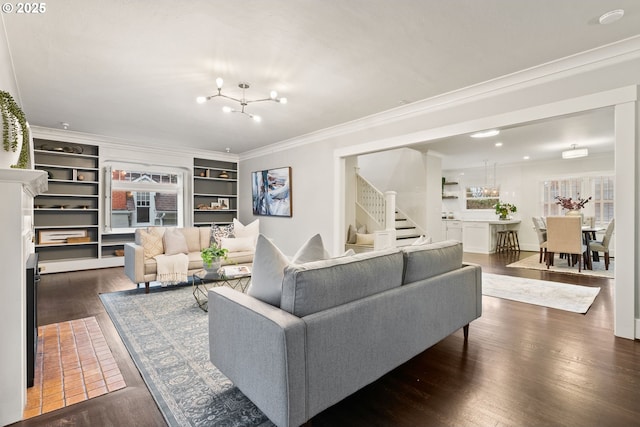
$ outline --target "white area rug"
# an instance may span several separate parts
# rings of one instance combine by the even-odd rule
[[[578,313],[586,313],[600,291],[600,287],[589,287],[525,278],[483,273],[482,291],[483,295],[496,297]]]
[[[584,269],[580,272],[578,272],[578,266],[569,267],[566,259],[560,259],[558,254],[554,259],[554,265],[550,267],[548,271],[565,273],[590,276],[601,277],[613,279],[614,277],[615,265],[614,259],[611,259],[609,270],[605,270],[604,262],[604,258],[601,254],[599,262],[593,262],[593,270],[586,270]],[[506,266],[508,267],[523,268],[528,269],[543,270],[547,271],[547,268],[545,262],[539,264],[539,254],[534,255],[510,264]]]

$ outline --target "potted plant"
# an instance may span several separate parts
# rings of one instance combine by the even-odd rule
[[[16,103],[12,96],[8,92],[0,91],[0,111],[2,119],[2,130],[3,148],[5,152],[14,153],[20,149],[17,158],[13,157],[6,161],[7,165],[12,168],[17,168],[26,169],[29,161],[29,128],[23,111]]]
[[[501,220],[505,220],[509,219],[509,214],[517,212],[517,208],[515,205],[498,201],[498,202],[495,206],[495,212],[499,215],[499,219]]]
[[[227,259],[228,249],[219,247],[213,242],[209,247],[201,250],[201,256],[205,270],[212,271],[218,271],[221,266],[221,259]]]

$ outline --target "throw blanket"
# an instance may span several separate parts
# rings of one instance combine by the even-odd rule
[[[157,263],[157,273],[156,280],[162,283],[162,285],[168,285],[186,282],[187,281],[188,267],[188,255],[181,253],[173,255],[159,255],[154,257]]]

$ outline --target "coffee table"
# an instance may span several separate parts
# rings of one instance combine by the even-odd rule
[[[203,269],[193,274],[193,295],[200,309],[206,312],[208,311],[208,292],[210,288],[221,286],[227,286],[245,293],[251,281],[251,272],[249,267],[245,266],[230,266],[227,268],[223,268],[221,273],[210,271]]]

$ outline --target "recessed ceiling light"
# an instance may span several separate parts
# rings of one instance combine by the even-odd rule
[[[500,131],[496,129],[492,129],[490,130],[482,131],[469,135],[473,138],[484,138],[493,136],[497,135],[501,132]]]
[[[599,23],[603,25],[610,24],[617,21],[622,18],[624,14],[624,10],[622,9],[616,9],[618,10],[614,10],[604,13],[599,19]]]
[[[524,157],[523,155],[523,160],[529,160],[530,158],[530,156],[526,155]]]
[[[503,145],[503,143],[501,142],[496,142],[495,145],[495,147],[502,147]]]

